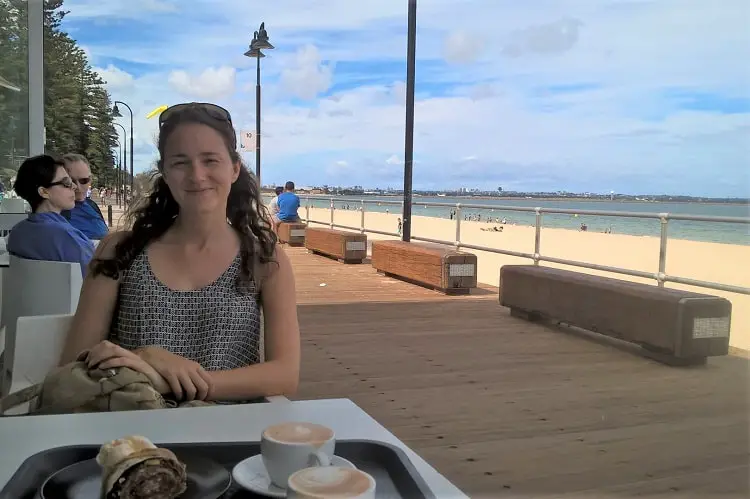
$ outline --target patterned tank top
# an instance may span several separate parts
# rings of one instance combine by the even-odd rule
[[[259,297],[253,285],[245,292],[241,292],[237,286],[241,260],[238,255],[227,270],[211,284],[195,291],[175,291],[166,286],[153,274],[145,249],[133,261],[123,276],[120,286],[117,308],[109,340],[129,350],[149,346],[157,346],[199,363],[205,370],[229,370],[259,363],[260,329]]]

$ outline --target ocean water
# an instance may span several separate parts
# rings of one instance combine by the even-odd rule
[[[533,226],[535,222],[535,213],[503,210],[501,206],[556,208],[577,210],[616,211],[644,213],[669,213],[675,215],[737,217],[750,218],[750,206],[733,204],[640,202],[523,199],[506,200],[418,196],[413,198],[414,202],[454,203],[488,205],[486,209],[462,208],[462,220],[465,215],[479,215],[482,221],[490,219],[492,224],[498,219],[509,224]],[[587,225],[588,231],[601,232],[611,228],[612,233],[659,237],[661,228],[659,219],[624,218],[607,216],[556,214],[543,214],[542,227],[548,227],[578,230],[583,222]],[[670,220],[668,224],[668,234],[670,238],[743,245],[750,245],[750,224]],[[400,201],[398,197],[366,196],[366,211],[400,213],[401,205],[377,204],[383,201]],[[448,219],[452,208],[413,206],[412,212],[413,216],[428,216]],[[333,197],[336,209],[359,209],[359,197]],[[321,196],[302,199],[303,210],[306,204],[318,208],[330,208],[330,197]]]

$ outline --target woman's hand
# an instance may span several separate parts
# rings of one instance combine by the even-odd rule
[[[160,347],[151,346],[136,350],[137,355],[156,370],[167,382],[172,392],[178,400],[206,400],[213,389],[211,377],[198,363],[172,353]]]
[[[83,352],[79,355],[79,359],[86,362],[88,368],[108,369],[122,367],[128,367],[147,376],[153,387],[162,395],[172,391],[170,386],[162,376],[150,365],[140,357],[136,353],[123,348],[109,341],[105,340],[99,343],[89,350]]]

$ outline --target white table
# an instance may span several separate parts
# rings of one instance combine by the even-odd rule
[[[307,421],[326,425],[334,430],[338,439],[366,439],[389,443],[403,449],[437,498],[467,498],[464,494],[386,429],[347,398],[282,403],[269,403],[187,409],[178,409],[71,415],[14,417],[0,418],[0,490],[25,459],[41,451],[60,446],[98,444],[127,435],[136,434],[143,435],[158,443],[258,441],[262,430],[269,425],[284,421]]]

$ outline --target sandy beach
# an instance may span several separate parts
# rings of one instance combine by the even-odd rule
[[[543,228],[541,236],[541,255],[645,271],[656,272],[658,268],[659,239],[654,237],[572,231],[563,229]],[[750,287],[750,271],[745,262],[750,261],[750,247],[746,246],[670,239],[667,246],[667,274],[676,276]],[[534,227],[505,225],[503,232],[481,231],[493,225],[481,222],[461,221],[461,239],[464,243],[524,252],[534,253]],[[733,307],[730,346],[750,352],[750,296],[667,283],[668,287],[721,296],[731,301]],[[478,255],[478,281],[497,286],[501,266],[508,264],[529,264],[530,260],[481,251],[466,250]],[[455,221],[429,217],[413,216],[412,235],[451,241],[455,236]],[[396,232],[400,214],[366,212],[364,225],[369,229]],[[360,215],[359,211],[335,210],[334,223],[355,227],[360,227]],[[545,265],[651,284],[655,281],[554,264],[544,262]],[[310,208],[310,220],[328,223],[331,213],[326,209]],[[368,233],[369,239],[386,239],[390,237]],[[304,206],[299,214],[304,217]]]

